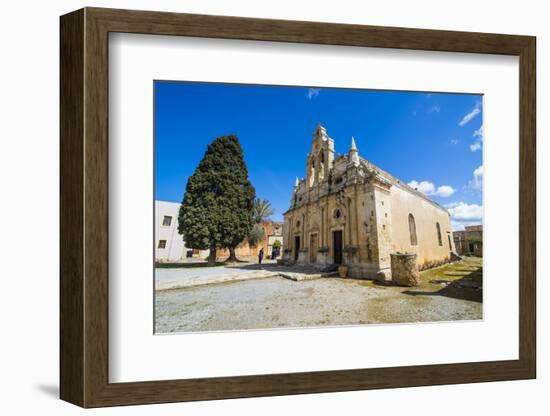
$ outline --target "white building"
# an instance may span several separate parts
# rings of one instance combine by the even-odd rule
[[[209,250],[199,250],[186,247],[182,237],[178,232],[178,217],[180,204],[178,203],[157,200],[155,203],[155,261],[160,262],[176,262],[185,258],[196,257],[207,258],[209,254]]]
[[[171,202],[161,201],[155,201],[155,261],[177,261],[187,256],[187,250],[182,237],[178,232],[178,216],[180,204]]]

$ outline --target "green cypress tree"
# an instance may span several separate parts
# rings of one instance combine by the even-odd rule
[[[200,249],[210,249],[209,265],[214,265],[216,258],[216,250],[220,248],[229,248],[234,255],[234,249],[249,233],[253,223],[252,213],[255,194],[255,190],[248,178],[248,173],[241,146],[236,136],[230,135],[217,138],[208,146],[203,158],[193,174],[188,180],[178,219],[178,232],[182,234],[187,246]]]

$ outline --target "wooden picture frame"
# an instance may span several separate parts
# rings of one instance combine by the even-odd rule
[[[536,39],[528,36],[475,33],[245,18],[92,8],[86,8],[62,16],[60,22],[61,37],[60,42],[61,87],[60,96],[61,165],[60,326],[60,395],[62,399],[83,407],[93,407],[328,392],[536,378],[536,162],[535,136],[536,126],[535,66]],[[519,287],[519,360],[514,360],[297,373],[122,383],[109,383],[108,374],[108,139],[108,34],[114,32],[354,46],[509,55],[518,56],[520,68],[519,93],[520,144]]]

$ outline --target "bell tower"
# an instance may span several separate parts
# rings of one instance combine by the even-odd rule
[[[307,156],[306,169],[306,185],[310,188],[322,182],[328,178],[329,172],[333,165],[334,159],[334,141],[328,136],[325,128],[319,123],[314,133],[310,152]]]

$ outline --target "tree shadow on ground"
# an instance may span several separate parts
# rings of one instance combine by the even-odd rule
[[[318,274],[322,272],[320,269],[312,266],[303,266],[293,265],[291,266],[278,264],[272,261],[260,264],[256,263],[240,264],[231,264],[226,266],[227,268],[234,269],[239,269],[247,271],[262,270],[273,272],[290,272],[306,274]]]
[[[442,284],[446,285],[439,290],[435,291],[406,290],[401,293],[413,296],[442,296],[456,299],[472,301],[482,303],[483,298],[482,291],[482,269],[481,267],[465,275],[461,274],[462,278],[454,280],[440,279],[433,279],[428,282],[432,284]],[[459,274],[447,272],[443,275],[452,276],[456,276]]]
[[[215,266],[208,266],[207,261],[191,261],[189,262],[185,262],[155,263],[155,268],[164,268],[168,269],[179,268],[193,268],[214,267],[223,266],[227,263],[217,261]]]

